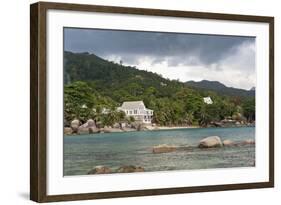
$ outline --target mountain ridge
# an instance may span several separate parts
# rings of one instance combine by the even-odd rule
[[[255,90],[246,90],[237,88],[229,87],[218,81],[203,80],[198,82],[194,81],[181,82],[177,80],[171,80],[163,77],[162,75],[148,71],[138,69],[132,66],[127,66],[106,60],[92,53],[85,52],[75,53],[68,51],[64,51],[64,83],[66,84],[75,81],[98,81],[101,86],[97,86],[97,88],[104,89],[116,89],[116,86],[126,87],[125,82],[130,84],[137,83],[146,88],[152,86],[158,90],[160,96],[165,95],[167,89],[172,89],[176,87],[189,87],[198,91],[210,91],[215,92],[221,95],[245,97],[255,97]]]
[[[195,88],[202,90],[207,90],[214,91],[218,93],[223,95],[236,96],[247,97],[252,96],[250,97],[255,96],[255,90],[247,90],[239,88],[229,87],[218,81],[215,81],[204,80],[200,81],[189,81],[185,82],[186,85],[190,87]]]

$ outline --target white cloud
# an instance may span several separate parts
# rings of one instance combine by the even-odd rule
[[[197,81],[204,80],[218,81],[230,87],[240,88],[245,89],[249,89],[255,85],[255,42],[247,42],[247,41],[237,46],[232,48],[232,51],[225,58],[218,61],[207,66],[202,63],[198,62],[188,65],[184,63],[180,63],[176,64],[170,63],[173,59],[169,58],[165,58],[164,60],[157,62],[157,58],[156,60],[155,57],[146,56],[138,57],[136,64],[126,64],[131,66],[135,66],[139,69],[154,72],[162,75],[163,77],[171,79],[177,79],[183,82],[191,80]],[[105,57],[109,60],[119,63],[122,58],[117,55],[112,55]],[[190,59],[190,56],[185,57]],[[186,59],[182,60],[185,61]]]

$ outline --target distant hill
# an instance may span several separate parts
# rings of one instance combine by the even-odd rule
[[[193,81],[189,81],[185,83],[188,86],[196,89],[212,91],[217,92],[218,94],[230,96],[239,96],[244,97],[255,96],[255,88],[253,87],[252,89],[248,90],[241,89],[230,87],[228,87],[221,83],[217,81],[213,81],[204,80],[197,82]]]
[[[121,83],[125,81],[131,80],[132,82],[141,81],[145,80],[147,84],[156,84],[153,82],[159,82],[157,87],[159,87],[161,82],[166,84],[170,81],[155,73],[150,72],[136,69],[135,67],[127,66],[122,65],[117,63],[108,61],[99,57],[94,54],[86,53],[74,53],[66,51],[64,53],[64,83],[67,83],[79,80],[86,81],[102,81],[108,85],[116,83]]]
[[[169,97],[177,91],[180,87],[184,87],[183,83],[173,80],[172,81],[164,78],[159,74],[147,71],[137,69],[131,66],[126,66],[113,62],[108,61],[99,57],[94,54],[86,53],[76,53],[65,51],[64,54],[64,84],[68,84],[77,81],[83,81],[92,83],[97,90],[107,94],[112,94],[112,90],[134,90],[136,93],[136,95],[140,95],[146,89],[150,87],[154,87],[157,91],[157,97],[161,97],[165,96]]]
[[[203,80],[199,82],[191,81],[184,83],[174,80],[167,79],[156,73],[140,70],[131,66],[126,66],[113,62],[108,61],[97,56],[86,52],[82,53],[74,53],[66,51],[64,53],[64,83],[67,84],[77,81],[86,81],[95,84],[95,89],[104,93],[109,94],[114,90],[129,90],[127,89],[135,90],[136,96],[142,94],[148,87],[154,87],[157,91],[157,97],[170,97],[182,87],[186,86],[198,91],[198,92],[213,91],[221,95],[246,97],[255,96],[255,91],[253,87],[251,90],[246,90],[228,87],[221,83],[216,81]]]

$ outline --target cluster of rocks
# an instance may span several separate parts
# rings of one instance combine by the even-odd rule
[[[139,172],[143,172],[146,170],[143,167],[130,165],[128,166],[122,166],[120,167],[116,170],[114,170],[108,167],[104,166],[97,166],[92,169],[88,172],[89,176],[91,174],[101,174],[118,173],[128,173]]]
[[[225,119],[217,122],[214,121],[209,124],[208,127],[253,127],[255,126],[255,122],[253,121],[254,122],[249,122],[241,120],[239,121],[240,120],[229,119]]]
[[[200,141],[198,147],[201,148],[211,148],[220,147],[235,146],[250,145],[254,145],[255,143],[256,142],[252,139],[248,139],[243,141],[239,141],[225,140],[223,142],[219,136],[210,136],[205,138]]]
[[[64,133],[65,135],[76,134],[83,134],[98,133],[100,132],[100,128],[99,130],[96,125],[94,120],[90,119],[85,123],[81,125],[80,121],[76,119],[70,123],[70,127],[65,127],[64,129]]]
[[[145,125],[136,122],[128,124],[129,123],[116,123],[112,126],[105,126],[101,127],[100,125],[96,125],[95,121],[91,119],[87,120],[87,122],[83,124],[82,125],[80,121],[76,119],[72,121],[71,122],[69,126],[70,127],[64,127],[64,133],[65,135],[78,134],[88,134],[103,133],[120,132],[139,131],[148,130],[148,129]]]
[[[205,138],[200,141],[197,147],[202,149],[209,148],[216,148],[234,146],[253,145],[255,144],[255,141],[251,139],[250,139],[243,141],[235,142],[231,140],[224,140],[223,142],[219,136],[210,136]],[[152,147],[152,152],[156,154],[163,153],[173,152],[183,148],[184,147],[181,147],[173,145],[161,144],[163,145],[159,145]]]

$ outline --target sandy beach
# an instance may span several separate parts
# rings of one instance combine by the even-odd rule
[[[152,126],[148,125],[145,127],[149,130],[167,130],[180,129],[184,129],[191,128],[189,129],[194,128],[201,128],[198,126]]]

